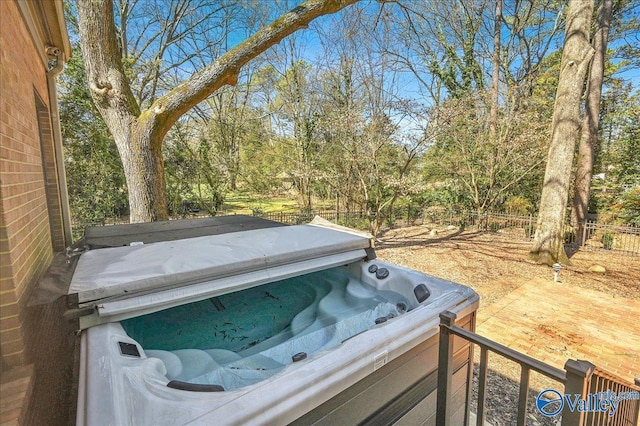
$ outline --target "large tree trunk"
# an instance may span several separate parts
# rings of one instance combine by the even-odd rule
[[[582,244],[583,229],[587,215],[590,196],[590,186],[595,158],[601,101],[601,97],[608,37],[611,21],[613,0],[602,0],[598,12],[593,43],[595,51],[591,66],[587,89],[586,109],[581,131],[576,173],[574,185],[574,194],[572,216],[572,222],[578,225],[577,236],[578,243]]]
[[[130,219],[132,223],[164,220],[168,220],[168,211],[165,187],[166,189],[161,143],[156,140],[155,144],[148,136],[136,132],[132,134],[127,149],[119,149],[127,182],[130,204]],[[126,143],[126,141],[120,141],[119,146]]]
[[[115,140],[122,157],[129,194],[131,222],[142,222],[168,219],[161,149],[165,135],[177,120],[188,111],[224,85],[235,84],[241,68],[251,60],[292,33],[307,26],[315,18],[338,11],[359,0],[309,0],[301,4],[229,51],[205,68],[193,74],[189,79],[158,99],[146,111],[141,111],[132,93],[130,84],[122,65],[122,53],[118,44],[114,20],[112,0],[77,0],[80,43],[93,99]]]
[[[580,125],[580,106],[584,80],[593,52],[589,39],[590,26],[594,0],[571,0],[569,4],[564,45],[552,124],[552,135],[549,150],[541,199],[540,209],[536,232],[530,256],[533,260],[551,265],[556,262],[568,264],[569,260],[564,249],[563,228],[570,184],[574,152]]]

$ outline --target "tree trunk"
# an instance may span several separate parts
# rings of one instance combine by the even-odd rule
[[[119,147],[127,142],[120,141],[118,145],[125,173],[130,203],[130,223],[136,223],[152,221],[168,220],[168,211],[165,187],[166,189],[162,152],[160,143],[153,144],[145,134],[133,133],[126,150]]]
[[[552,132],[540,205],[540,209],[536,232],[530,256],[533,260],[551,265],[556,262],[568,264],[569,260],[564,249],[563,229],[571,177],[574,152],[580,124],[580,103],[583,90],[583,84],[593,51],[588,39],[593,8],[593,0],[571,0],[569,4],[564,45],[552,124]]]
[[[576,237],[578,243],[582,244],[583,228],[587,217],[590,195],[590,186],[595,158],[595,152],[597,144],[601,99],[606,53],[613,6],[613,0],[602,0],[598,12],[593,43],[595,51],[591,66],[587,89],[586,109],[581,131],[576,173],[574,185],[574,194],[572,216],[572,222],[578,225]]]
[[[98,2],[90,0],[78,0],[78,20],[82,51],[87,73],[88,82],[93,99],[116,143],[123,165],[129,196],[130,222],[139,222],[168,220],[161,150],[161,138],[152,139],[153,131],[148,122],[140,122],[140,111],[123,68],[121,58],[121,54],[115,30],[112,5],[110,1]]]
[[[498,113],[499,99],[500,56],[501,44],[502,0],[496,0],[496,6],[494,28],[494,42],[492,62],[492,76],[491,99],[491,104],[489,118],[490,142],[497,144]]]
[[[77,0],[78,24],[81,47],[93,100],[115,140],[122,158],[129,194],[129,200],[132,223],[168,219],[161,148],[165,135],[178,119],[193,107],[223,86],[236,83],[241,68],[251,60],[295,31],[305,28],[317,17],[336,12],[359,0],[307,0],[279,18],[227,52],[207,67],[195,73],[187,80],[156,100],[147,110],[141,111],[133,94],[122,64],[122,52],[119,47],[114,18],[112,0]]]

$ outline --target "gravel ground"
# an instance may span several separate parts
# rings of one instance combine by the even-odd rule
[[[487,376],[487,387],[485,393],[485,420],[495,426],[508,426],[515,425],[517,421],[519,383],[493,370],[489,370]],[[536,397],[540,391],[530,388],[528,395],[527,424],[531,426],[555,426],[560,424],[561,416],[557,416],[552,418],[541,415],[536,408]],[[477,413],[478,381],[478,364],[474,365],[474,377],[472,395],[471,411]],[[561,389],[555,382],[549,380],[549,388]]]

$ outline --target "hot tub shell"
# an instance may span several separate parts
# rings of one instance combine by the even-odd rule
[[[374,259],[371,238],[314,224],[261,229],[124,247],[91,250],[80,257],[70,289],[79,311],[87,314],[80,318],[81,344],[77,425],[210,424],[333,424],[433,422],[439,313],[447,309],[458,314],[458,324],[474,330],[478,295],[467,287]],[[398,293],[411,300],[408,311],[347,339],[332,349],[308,354],[307,358],[290,364],[274,375],[249,386],[217,392],[205,387],[188,390],[169,387],[164,363],[160,359],[147,356],[143,347],[126,333],[120,324],[122,320],[312,272],[336,267],[343,268],[371,288]],[[469,391],[468,380],[471,348],[459,341],[455,349],[458,417],[463,419]],[[431,295],[420,302],[414,288],[425,284]],[[380,278],[370,271],[371,264],[389,270],[388,276]],[[135,348],[132,354],[122,353],[122,343]]]

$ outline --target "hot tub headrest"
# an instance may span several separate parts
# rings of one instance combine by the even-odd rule
[[[167,387],[182,390],[197,392],[221,392],[225,390],[223,386],[215,384],[197,384],[180,381],[176,380],[171,380],[167,385]]]

